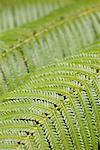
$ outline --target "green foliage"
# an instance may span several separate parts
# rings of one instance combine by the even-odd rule
[[[33,72],[39,65],[39,67],[59,60],[65,57],[79,53],[81,48],[89,45],[93,43],[98,40],[100,33],[99,22],[100,18],[99,13],[99,7],[97,6],[91,6],[87,9],[85,8],[79,12],[79,10],[76,14],[76,15],[71,13],[70,15],[63,18],[60,17],[65,16],[67,7],[65,6],[63,9],[63,11],[61,15],[60,13],[62,9],[42,19],[42,24],[44,24],[45,19],[49,17],[49,18],[51,18],[46,21],[46,26],[44,25],[41,30],[39,26],[40,26],[41,20],[37,21],[36,25],[35,24],[34,22],[31,23],[23,26],[17,29],[12,30],[8,32],[1,34],[1,39],[2,39],[4,43],[8,43],[9,43],[9,47],[5,44],[7,47],[3,49],[1,46],[0,64],[1,64],[0,68],[1,72],[0,81],[1,85],[0,89],[0,93],[1,93],[6,90],[8,91],[12,90],[17,87],[20,83],[19,82],[17,83],[22,76],[30,72]],[[73,9],[77,10],[77,2],[76,4],[73,8]],[[37,32],[33,30],[35,26],[37,26]],[[58,19],[52,21],[53,16],[57,18]],[[13,39],[18,38],[18,42],[17,42]],[[26,38],[27,33],[30,35]],[[47,26],[47,22],[48,20],[48,24]],[[89,24],[89,28],[88,30],[88,26]]]
[[[68,7],[73,4],[74,5],[76,3],[75,0],[47,0],[49,1],[43,0],[8,0],[0,0],[0,32],[5,31],[8,29],[12,29],[13,28],[24,24],[33,20],[37,20],[47,15],[55,10],[63,8],[63,6],[67,5]],[[84,0],[85,3],[89,2],[88,3],[88,4],[91,3],[91,1],[89,0]],[[77,4],[81,2],[81,0],[77,0]],[[95,0],[92,0],[92,4],[94,1],[95,3]],[[96,0],[96,3],[98,1],[100,0]]]
[[[100,101],[99,97],[100,83],[100,4],[98,0],[87,1],[75,0],[68,1],[64,0],[32,0],[22,0],[14,1],[10,0],[0,1],[1,8],[0,15],[1,22],[0,27],[2,31],[0,34],[0,150],[98,150],[100,146],[100,137],[99,133],[100,127]],[[10,30],[9,28],[15,28]]]
[[[0,105],[1,119],[1,123],[0,127],[1,135],[0,137],[2,142],[5,143],[7,148],[12,146],[16,147],[21,146],[25,149],[34,149],[34,145],[36,149],[52,149],[79,149],[97,149],[98,145],[99,121],[99,100],[98,91],[99,93],[98,85],[100,81],[99,78],[99,72],[100,66],[97,64],[100,63],[99,55],[97,49],[97,53],[82,54],[78,56],[72,57],[55,64],[43,68],[39,70],[35,74],[30,76],[26,84],[20,87],[15,91],[9,93],[1,97],[2,102]],[[6,142],[7,138],[9,140]]]
[[[5,31],[5,30],[13,28],[17,26],[23,25],[23,24],[31,21],[32,20],[36,20],[44,16],[57,9],[62,7],[67,4],[71,4],[73,0],[68,1],[64,0],[54,0],[56,1],[50,0],[46,1],[46,0],[16,0],[18,1],[14,0],[3,0],[5,1],[0,0],[0,12],[1,10],[0,17],[0,31]]]

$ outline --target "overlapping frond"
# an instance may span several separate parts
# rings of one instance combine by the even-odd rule
[[[99,50],[91,53],[90,52],[81,54],[81,55],[69,58],[58,63],[53,64],[43,68],[39,70],[32,76],[28,80],[25,85],[22,86],[15,91],[11,92],[0,98],[2,102],[0,105],[0,114],[1,112],[0,121],[0,141],[4,144],[6,148],[13,148],[34,149],[55,149],[53,150],[64,149],[72,150],[74,149],[78,150],[83,149],[87,150],[91,149],[95,150],[98,149],[99,137],[99,128],[100,126],[99,121],[99,117],[100,103],[99,99],[100,73],[100,58],[98,54]],[[0,148],[4,148],[1,143]]]
[[[83,0],[85,1],[78,0],[76,3],[76,0],[42,0],[0,0],[0,150],[96,150],[100,149],[100,81],[100,4],[99,0]]]
[[[45,27],[43,27],[40,31],[36,32],[33,33],[34,25],[28,26],[22,27],[16,32],[18,35],[23,28],[22,35],[25,35],[30,29],[30,36],[29,37],[25,39],[25,38],[21,41],[17,43],[14,41],[9,39],[9,38],[6,40],[7,33],[0,37],[5,41],[5,43],[8,41],[12,43],[12,41],[14,42],[14,47],[10,48],[1,49],[0,62],[0,75],[1,89],[0,87],[1,92],[6,91],[12,90],[17,87],[19,83],[17,83],[18,79],[22,76],[35,70],[35,68],[57,61],[65,57],[79,53],[81,48],[89,45],[92,44],[99,39],[100,33],[100,16],[99,5],[97,6],[91,6],[90,8],[82,10],[79,12],[68,17],[58,19],[57,21],[54,21]],[[14,33],[11,37],[11,39],[16,35]],[[63,15],[65,15],[65,11],[64,10]],[[66,8],[66,7],[62,9],[66,10]],[[21,38],[20,35],[17,37]],[[59,17],[59,12],[58,15]],[[89,24],[89,29],[88,27]]]

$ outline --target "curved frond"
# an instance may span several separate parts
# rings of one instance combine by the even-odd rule
[[[32,76],[31,74],[30,80],[27,81],[25,85],[22,86],[15,91],[9,93],[1,97],[0,110],[1,115],[0,118],[1,122],[0,127],[0,137],[1,141],[9,146],[14,146],[18,147],[23,145],[23,148],[30,149],[35,146],[37,150],[38,149],[64,149],[68,148],[70,150],[76,149],[77,150],[84,149],[86,150],[91,149],[95,150],[98,148],[99,136],[99,126],[100,128],[99,119],[99,115],[100,103],[98,94],[99,94],[99,86],[100,81],[99,78],[100,62],[100,58],[98,54],[97,55],[98,49],[97,52],[88,53],[84,53],[78,56],[72,57],[62,61],[55,64],[50,65],[39,70]]]
[[[51,0],[3,0],[5,1],[0,0],[0,150],[96,150],[100,148],[100,80],[100,4],[99,0],[76,0]]]
[[[34,24],[28,27],[24,27],[24,26],[20,28],[11,36],[8,34],[8,36],[12,38],[15,37],[16,32],[19,36],[19,38],[21,38],[19,34],[22,29],[23,29],[22,35],[26,34],[25,30],[28,31],[26,32],[31,31],[32,35],[27,38],[22,40],[21,42],[17,43],[14,41],[8,38],[6,42],[5,39],[6,41],[7,35],[7,34],[3,34],[3,38],[1,34],[1,38],[5,41],[5,43],[9,40],[9,45],[10,47],[12,42],[15,46],[11,48],[7,47],[5,51],[1,50],[0,59],[0,73],[1,91],[9,91],[15,89],[18,85],[17,81],[20,77],[32,72],[38,67],[54,62],[58,61],[58,60],[71,55],[74,55],[80,52],[80,48],[82,48],[94,43],[95,42],[99,39],[100,29],[99,27],[100,23],[99,9],[99,5],[94,7],[92,5],[90,8],[82,10],[75,15],[71,15],[59,20],[55,21],[54,22],[49,24],[46,28],[44,26],[40,31],[33,33]],[[67,11],[63,11],[63,16],[66,12]],[[66,10],[66,7],[62,9]],[[51,18],[53,15],[55,14],[51,14]],[[89,29],[87,28],[89,23]],[[59,10],[58,17],[60,12]],[[77,7],[73,8],[76,9]]]

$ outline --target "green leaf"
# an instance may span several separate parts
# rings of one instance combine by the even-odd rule
[[[100,103],[100,95],[99,97],[100,89],[100,4],[99,0],[83,0],[85,1],[77,0],[78,1],[72,0],[47,0],[6,0],[2,1],[0,0],[0,150],[76,150],[97,150],[100,146]]]
[[[80,53],[80,49],[94,43],[95,42],[99,39],[100,32],[99,23],[99,6],[94,6],[86,7],[88,6],[84,3],[79,3],[83,6],[84,10],[77,11],[76,15],[72,13],[75,9],[76,11],[80,5],[77,6],[77,2],[75,6],[74,4],[71,10],[66,11],[66,6],[63,8],[62,15],[60,13],[62,9],[58,11],[57,9],[57,11],[50,15],[45,17],[41,20],[38,20],[36,24],[33,21],[33,24],[23,26],[17,29],[1,34],[1,38],[3,43],[7,44],[5,48],[1,48],[0,61],[0,72],[1,93],[15,89],[18,85],[20,83],[16,82],[28,73],[35,71],[35,68],[40,67],[44,65],[59,61],[59,59],[61,59],[68,56],[73,55]],[[42,21],[43,25],[46,18],[48,18],[46,22],[45,21],[46,26],[42,27],[42,29],[41,30],[39,26]],[[65,16],[67,11],[69,12],[70,11],[70,15],[59,19],[59,15],[60,16]],[[23,40],[19,42],[12,41],[17,37],[17,36],[18,34],[18,40]],[[37,24],[37,32],[33,33],[34,27],[36,27]],[[56,18],[58,18],[54,21],[50,20],[54,17],[55,19],[55,14],[56,12]],[[30,34],[30,36],[26,38],[26,33]],[[14,43],[13,47],[11,47],[11,43]],[[8,41],[9,42],[9,46],[7,46]],[[87,28],[88,26],[89,24],[89,29]]]
[[[94,52],[90,53],[91,52],[81,54],[81,55],[69,58],[60,62],[50,65],[39,70],[27,80],[26,84],[22,86],[16,90],[4,95],[0,98],[2,102],[0,105],[0,109],[1,117],[0,115],[1,124],[0,130],[1,134],[0,137],[1,141],[5,143],[8,138],[10,142],[7,142],[8,146],[12,145],[13,148],[13,142],[17,146],[23,144],[23,149],[27,145],[26,149],[30,148],[31,150],[32,143],[36,143],[37,149],[49,149],[50,147],[53,149],[74,149],[78,150],[83,149],[91,149],[95,150],[98,146],[99,126],[100,128],[99,119],[99,99],[98,94],[99,90],[98,88],[99,84],[99,80],[100,58],[98,54],[98,50]]]

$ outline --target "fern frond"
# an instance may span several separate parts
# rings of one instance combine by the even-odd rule
[[[37,20],[44,16],[45,16],[57,9],[61,8],[65,5],[67,5],[72,4],[74,0],[69,1],[63,0],[54,0],[56,1],[51,0],[45,1],[47,0],[19,0],[15,1],[9,0],[9,3],[7,0],[3,1],[1,0],[0,3],[0,32],[20,26],[28,22],[31,22],[33,20]]]
[[[17,44],[15,44],[13,48],[7,48],[6,51],[1,51],[0,58],[0,75],[1,89],[2,93],[6,91],[9,91],[15,89],[18,85],[20,83],[17,83],[18,79],[22,77],[20,76],[25,76],[25,74],[32,72],[39,66],[42,66],[49,63],[57,61],[67,56],[73,55],[79,53],[81,48],[93,43],[98,39],[100,31],[99,24],[99,6],[95,6],[94,8],[93,6],[88,9],[83,10],[74,16],[72,15],[62,20],[57,20],[57,22],[54,21],[54,23],[47,26],[47,28],[44,28],[40,31],[31,35],[28,39],[22,40],[22,42]],[[19,34],[19,33],[22,29],[22,28],[20,28],[17,33],[16,31],[13,36],[10,37],[15,37],[15,33]],[[33,26],[29,26],[29,30],[33,31],[34,25]],[[4,39],[1,35],[2,40],[6,40],[5,36],[8,34],[4,34]],[[15,42],[13,41],[8,39],[9,43]],[[88,30],[87,26],[89,24],[90,28]],[[23,28],[24,30],[27,29],[28,32],[28,28],[26,27],[27,28]],[[22,34],[26,34],[26,32],[22,32]],[[63,15],[64,13],[65,15],[66,11],[64,11]],[[64,10],[66,10],[66,6],[65,8]],[[61,11],[59,11],[58,16],[60,12]],[[87,34],[84,33],[87,32]],[[53,16],[52,14],[51,17]]]
[[[6,0],[2,1],[0,0],[0,150],[96,150],[100,148],[100,105],[100,95],[99,97],[100,89],[100,4],[99,0],[83,0],[85,1],[78,0],[77,2],[74,0],[31,0]]]
[[[99,116],[100,105],[99,96],[99,89],[100,77],[99,73],[100,67],[100,57],[98,54],[98,48],[96,53],[96,51],[84,53],[77,56],[71,57],[48,66],[42,68],[37,70],[33,75],[28,76],[26,83],[17,89],[4,95],[0,97],[1,102],[0,105],[0,140],[8,146],[22,146],[27,149],[32,149],[33,146],[37,149],[64,149],[68,148],[70,150],[91,149],[95,150],[98,148],[99,138],[99,127],[100,129]]]

